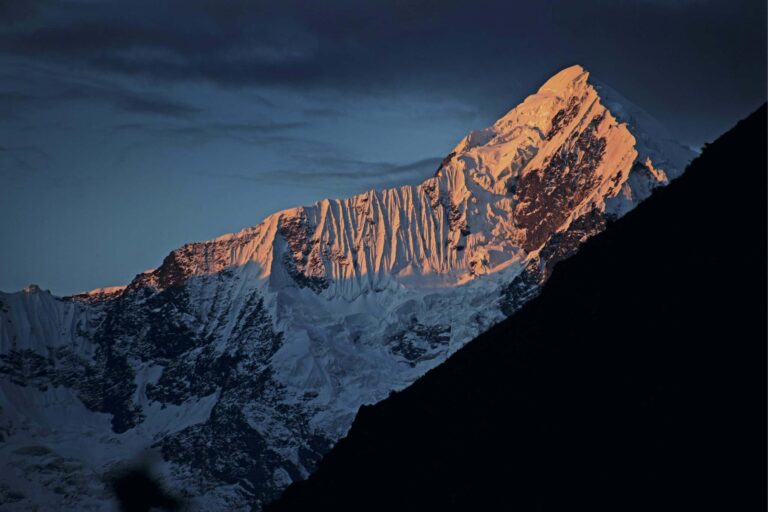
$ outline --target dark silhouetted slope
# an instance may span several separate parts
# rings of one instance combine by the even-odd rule
[[[683,176],[586,244],[578,255],[558,265],[542,294],[513,317],[491,329],[406,390],[360,412],[348,437],[339,442],[308,481],[292,485],[271,511],[306,510],[765,510],[766,467],[766,106],[706,148]]]

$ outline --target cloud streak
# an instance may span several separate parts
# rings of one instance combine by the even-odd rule
[[[141,93],[120,87],[91,84],[84,84],[72,85],[61,83],[52,83],[45,87],[46,91],[35,94],[31,94],[13,90],[0,92],[0,104],[8,109],[23,110],[29,108],[46,109],[64,104],[75,102],[92,102],[104,104],[123,112],[173,118],[190,118],[199,113],[200,109],[186,103],[158,94],[148,93]]]
[[[22,172],[36,172],[40,170],[45,161],[50,158],[47,152],[35,146],[0,146],[0,176],[8,176]]]
[[[328,157],[309,161],[309,165],[299,168],[287,168],[267,170],[251,173],[242,172],[218,174],[206,174],[209,178],[230,179],[266,184],[288,185],[310,187],[335,192],[341,189],[355,189],[360,190],[379,189],[419,183],[433,174],[442,160],[438,157],[427,158],[407,163],[379,162],[333,157]]]
[[[23,111],[30,108],[49,109],[76,102],[107,105],[118,111],[129,113],[174,118],[191,118],[200,113],[200,108],[172,96],[155,91],[134,87],[77,70],[63,69],[54,65],[41,65],[36,62],[24,62],[17,59],[5,60],[0,59],[5,71],[0,77],[0,106],[7,111]]]
[[[334,190],[365,187],[386,187],[419,182],[433,174],[443,157],[431,157],[404,163],[368,160],[350,157],[345,150],[333,144],[291,133],[311,125],[305,122],[286,122],[238,123],[204,122],[182,124],[138,123],[121,123],[112,128],[115,133],[131,133],[138,136],[148,136],[157,146],[177,145],[185,147],[193,147],[223,139],[230,140],[252,147],[272,150],[284,164],[276,169],[228,173],[203,173],[210,178],[222,178],[274,184],[290,184]],[[146,142],[133,143],[145,147]]]

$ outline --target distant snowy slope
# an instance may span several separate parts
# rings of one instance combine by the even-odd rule
[[[469,133],[443,161],[435,175],[418,185],[370,192],[275,213],[256,226],[206,242],[188,244],[170,253],[158,268],[138,275],[129,285],[59,299],[36,287],[0,296],[0,476],[0,502],[13,511],[52,503],[107,508],[109,495],[93,481],[143,449],[153,448],[162,455],[161,471],[171,486],[185,490],[198,508],[258,509],[294,480],[305,478],[332,444],[346,433],[360,405],[376,402],[413,382],[472,338],[515,311],[538,290],[556,262],[573,254],[581,243],[680,173],[694,154],[671,140],[649,116],[606,87],[595,84],[580,66],[564,69],[488,129]],[[55,483],[63,477],[74,483],[63,492]],[[44,462],[50,473],[35,470]]]

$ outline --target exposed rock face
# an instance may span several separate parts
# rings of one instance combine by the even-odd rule
[[[162,454],[162,470],[170,486],[184,490],[194,507],[258,508],[292,481],[306,477],[329,447],[346,433],[360,405],[378,401],[409,384],[485,329],[509,315],[535,294],[556,263],[574,253],[580,244],[682,171],[692,155],[674,143],[640,111],[605,87],[596,84],[576,65],[557,74],[532,95],[489,128],[467,135],[423,184],[366,193],[275,213],[254,227],[210,241],[186,245],[167,256],[159,268],[139,275],[125,288],[105,290],[59,299],[36,288],[0,296],[0,430],[6,440],[0,451],[41,444],[100,473],[150,447]],[[17,455],[2,461],[4,478],[28,490],[18,507],[60,498],[49,482],[30,478],[33,459]],[[103,506],[106,495],[92,490],[65,498],[80,506]]]

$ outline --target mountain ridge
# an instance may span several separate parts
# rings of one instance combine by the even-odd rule
[[[457,183],[458,173],[451,166],[452,161],[466,156],[474,148],[487,145],[495,138],[503,140],[519,137],[519,133],[505,133],[503,129],[511,125],[516,129],[523,127],[536,131],[553,116],[549,111],[540,116],[538,104],[532,116],[529,110],[520,115],[517,107],[508,112],[487,129],[472,132],[462,139],[443,161],[433,179],[449,173],[445,180],[453,186],[440,186],[439,180],[428,179],[420,185],[368,191],[343,199],[323,199],[311,205],[285,209],[268,216],[262,223],[206,241],[189,243],[170,253],[160,267],[139,274],[127,287],[148,286],[165,288],[188,276],[178,262],[184,255],[202,250],[202,261],[194,261],[191,275],[215,272],[229,266],[257,262],[263,273],[271,273],[275,255],[268,254],[278,234],[292,236],[312,219],[310,226],[316,227],[324,221],[326,214],[334,215],[333,204],[350,203],[336,215],[353,220],[352,211],[370,213],[371,207],[367,202],[380,202],[385,210],[391,208],[384,198],[396,195],[400,201],[408,201],[409,197],[429,195],[429,200],[435,207],[443,205],[445,191],[452,196],[465,185]],[[676,143],[669,144],[667,132],[653,119],[611,89],[595,80],[581,66],[573,65],[556,74],[538,89],[537,93],[525,99],[521,106],[541,96],[552,96],[570,101],[553,115],[554,121],[544,137],[550,140],[579,113],[575,94],[591,89],[604,91],[615,110],[622,113],[614,121],[634,126],[642,141],[650,136],[638,126],[650,125],[654,132],[662,136],[663,152],[639,144],[638,158],[651,177],[651,183],[663,184],[678,176],[693,155],[689,150]],[[341,269],[347,259],[373,263],[373,273],[378,273],[387,254],[354,254],[348,249],[368,233],[350,236],[345,233],[345,227],[339,219],[332,228],[340,243],[331,247],[329,261],[320,262],[318,252],[311,247],[307,262],[297,258],[293,263],[299,273],[317,290],[325,289],[321,281],[348,277],[351,271]],[[486,190],[506,194],[512,167],[522,168],[530,163],[527,159],[507,153],[500,165],[481,170],[486,174],[478,178]],[[629,204],[648,196],[651,190],[643,190],[640,183],[630,184],[625,178],[617,183],[623,187],[622,194],[612,197],[612,213],[623,212],[632,205],[620,204],[624,198]],[[456,264],[456,253],[446,259],[437,246],[431,248],[428,241],[408,253],[406,264],[415,258],[415,252],[439,252],[437,257],[427,257],[425,268],[440,271]],[[460,246],[461,228],[466,228],[467,218],[460,218],[464,212],[456,212],[457,205],[450,201],[446,208],[450,231],[449,242],[455,250]],[[660,170],[644,161],[652,156],[661,160]],[[440,215],[432,231],[445,229],[439,222],[444,219]],[[307,248],[299,246],[303,240],[295,240],[295,253]],[[516,144],[512,149],[522,153],[527,149]],[[633,133],[628,133],[633,144],[638,142]],[[597,96],[588,101],[600,101],[603,97]],[[424,187],[427,194],[420,194],[419,187]],[[636,169],[623,169],[628,175]],[[632,184],[637,190],[634,200]],[[508,172],[507,179],[499,175]],[[267,239],[259,241],[259,234]],[[227,255],[227,249],[236,253]],[[527,247],[534,250],[534,243]]]
[[[161,453],[160,473],[207,508],[257,509],[291,482],[305,478],[334,442],[345,435],[360,405],[374,403],[403,388],[535,295],[557,262],[573,254],[581,244],[681,172],[692,154],[647,130],[641,109],[611,100],[625,122],[611,114],[583,67],[568,67],[489,128],[468,134],[425,182],[279,211],[255,226],[217,239],[189,244],[171,252],[157,269],[145,271],[125,287],[58,299],[38,289],[0,296],[0,391],[7,405],[0,413],[0,428],[9,440],[5,473],[39,500],[57,498],[45,481],[24,483],[24,476],[38,460],[12,451],[44,443],[49,452],[77,468],[74,474],[105,473],[143,449]],[[87,487],[84,476],[67,496],[81,496],[97,509],[105,494]],[[56,423],[61,410],[80,419]]]

